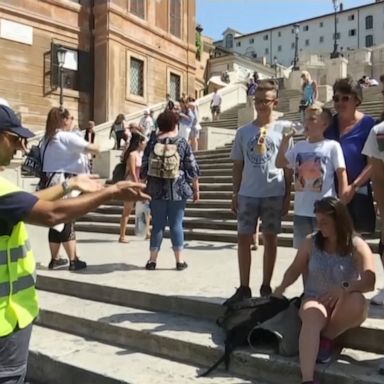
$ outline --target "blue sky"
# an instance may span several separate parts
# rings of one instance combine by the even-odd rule
[[[203,34],[219,41],[222,37],[222,33],[227,27],[231,27],[243,33],[248,33],[305,19],[333,12],[332,0],[196,0],[197,14],[197,22],[201,24],[204,29]],[[375,2],[373,0],[342,0],[345,9],[367,4]]]

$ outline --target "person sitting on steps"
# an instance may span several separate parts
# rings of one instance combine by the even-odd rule
[[[373,291],[375,284],[375,274],[373,256],[368,244],[354,232],[353,224],[347,208],[341,201],[334,197],[325,197],[315,203],[314,208],[318,231],[308,236],[299,249],[294,260],[286,272],[281,284],[274,290],[274,295],[281,297],[287,288],[292,285],[302,274],[304,280],[304,295],[300,310],[302,325],[299,341],[300,364],[303,383],[310,384],[319,383],[314,379],[315,362],[324,363],[330,362],[334,351],[334,340],[340,335],[349,329],[360,326],[366,318],[368,313],[368,305],[362,293]]]

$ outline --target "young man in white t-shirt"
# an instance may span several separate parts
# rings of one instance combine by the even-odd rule
[[[221,106],[222,100],[221,96],[217,93],[217,89],[215,89],[213,94],[212,99],[210,104],[212,117],[212,121],[217,120],[219,120],[221,110]]]
[[[369,161],[372,166],[372,181],[374,193],[374,197],[376,201],[381,218],[381,236],[379,244],[379,253],[384,266],[384,112],[382,115],[382,122],[373,127],[368,137],[362,152],[365,156],[369,157]],[[371,303],[377,305],[384,305],[384,287],[371,299]],[[384,375],[384,360],[383,358],[379,365],[379,372]],[[382,94],[384,97],[384,74],[380,76],[380,81],[382,85]]]
[[[275,264],[277,249],[277,235],[281,230],[281,219],[288,212],[291,182],[292,178],[292,171],[277,169],[275,165],[275,161],[282,138],[282,133],[277,129],[273,114],[274,109],[278,102],[278,90],[276,84],[270,80],[265,80],[260,82],[255,94],[254,102],[257,113],[257,119],[237,130],[231,154],[233,165],[232,175],[233,187],[232,210],[237,214],[238,248],[238,256],[240,279],[240,286],[232,297],[227,300],[224,305],[230,305],[243,299],[251,297],[251,290],[249,286],[251,259],[251,247],[258,220],[261,219],[261,230],[263,234],[264,255],[263,272],[263,279],[260,289],[260,296],[267,296],[271,294],[270,284]]]
[[[369,161],[372,166],[372,182],[374,193],[374,197],[376,201],[381,219],[381,236],[379,244],[379,249],[378,251],[381,257],[381,260],[384,266],[384,112],[382,118],[383,121],[373,127],[367,139],[361,154],[366,155],[369,159]],[[371,303],[378,305],[384,305],[384,287],[371,299]],[[382,93],[384,97],[384,74],[380,78],[382,85]],[[382,368],[384,373],[384,363]]]
[[[324,139],[324,133],[332,118],[330,111],[314,103],[305,110],[305,127],[307,139],[297,142],[292,148],[288,149],[289,141],[295,132],[291,130],[284,136],[276,160],[276,167],[281,168],[288,167],[294,171],[295,190],[294,211],[294,234],[293,247],[298,249],[307,236],[316,230],[316,224],[314,210],[314,202],[328,196],[336,196],[335,180],[333,176],[337,176],[339,196],[343,196],[348,186],[344,157],[340,144],[333,140]]]

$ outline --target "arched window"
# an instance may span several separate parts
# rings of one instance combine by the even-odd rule
[[[175,36],[181,38],[181,0],[171,0],[170,3],[170,33]]]
[[[367,35],[365,38],[365,46],[368,47],[372,47],[374,45],[373,42],[373,35]]]
[[[367,16],[366,15],[365,22],[366,29],[372,29],[373,27],[373,16],[371,15]]]
[[[225,43],[225,48],[231,49],[232,47],[233,49],[233,36],[232,34],[228,34],[227,36],[226,34]]]

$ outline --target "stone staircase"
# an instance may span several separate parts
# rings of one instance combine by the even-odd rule
[[[230,210],[232,191],[232,164],[230,157],[231,143],[226,146],[210,151],[196,152],[197,161],[201,169],[200,183],[201,199],[199,203],[188,202],[185,214],[184,226],[186,240],[219,241],[229,243],[237,243],[236,224],[236,218]],[[123,205],[119,202],[112,202],[98,208],[93,212],[86,215],[76,223],[76,230],[90,232],[110,233],[119,234],[119,223]],[[291,209],[288,214],[283,220],[282,227],[282,232],[278,237],[279,246],[291,247],[293,238],[293,204],[294,192],[292,192]],[[129,219],[127,231],[129,235],[133,235],[134,227],[134,214]],[[378,232],[372,239],[366,239],[371,247],[376,251]],[[166,236],[170,235],[166,231]]]
[[[236,106],[227,110],[220,115],[220,120],[210,121],[212,120],[200,122],[202,127],[208,126],[206,127],[214,127],[230,129],[237,129],[238,123],[238,111],[239,109],[244,107],[246,105],[244,104],[240,104]]]
[[[222,241],[223,242],[236,243],[237,239],[236,232],[236,219],[230,210],[230,205],[232,190],[232,180],[231,175],[232,163],[230,159],[231,142],[224,146],[212,150],[196,152],[196,157],[201,170],[200,186],[201,194],[201,201],[196,204],[189,202],[186,209],[184,223],[186,240]],[[122,204],[118,202],[111,202],[86,215],[77,222],[76,227],[78,231],[109,233],[119,234],[119,222],[122,209]],[[380,93],[381,87],[364,88],[364,100],[361,106],[360,110],[374,117],[379,117],[383,109],[382,97]],[[292,247],[293,229],[293,201],[294,193],[292,191],[291,210],[284,219],[282,226],[282,232],[278,238],[279,246]],[[211,121],[203,122],[202,125],[213,126],[230,129],[237,129],[237,110],[244,105],[240,105],[224,112],[219,121]],[[296,121],[300,119],[299,112],[289,112],[284,114],[282,118]],[[297,97],[299,91],[287,91],[283,90],[282,99],[286,101],[288,97]],[[129,220],[127,231],[129,235],[133,235],[134,223],[134,216],[132,215]],[[366,239],[375,251],[378,233],[371,239]],[[332,106],[332,102],[326,105]],[[166,231],[166,236],[170,235]]]
[[[223,312],[222,301],[233,275],[232,261],[235,266],[235,253],[231,248],[226,252],[215,243],[193,242],[185,252],[192,267],[180,274],[162,263],[158,271],[149,272],[140,267],[144,258],[140,253],[143,249],[139,241],[120,247],[109,234],[94,238],[80,233],[79,240],[82,250],[92,258],[92,265],[83,273],[74,274],[67,271],[47,271],[39,267],[37,281],[41,311],[32,335],[28,376],[30,380],[47,384],[129,384],[187,384],[191,383],[214,384],[292,384],[300,382],[298,359],[279,356],[269,350],[261,349],[240,348],[233,353],[229,371],[226,375],[222,369],[217,370],[208,378],[195,377],[220,357],[223,352],[223,334],[213,321]],[[378,363],[384,351],[383,309],[371,308],[369,317],[362,326],[346,333],[339,341],[344,347],[342,355],[329,365],[317,366],[316,372],[322,384],[381,384],[384,378],[376,373]],[[285,266],[293,257],[279,251],[279,280]],[[38,242],[42,235],[39,231],[32,240]],[[297,287],[287,294],[297,295]]]
[[[363,103],[359,106],[359,110],[364,113],[371,116],[376,119],[380,117],[384,109],[383,104],[383,97],[381,94],[381,87],[372,87],[363,89]],[[283,118],[289,120],[296,121],[300,120],[300,111],[288,111],[284,114]],[[331,101],[327,103],[326,102],[325,106],[333,110],[333,102]],[[280,103],[279,106],[280,109]]]

